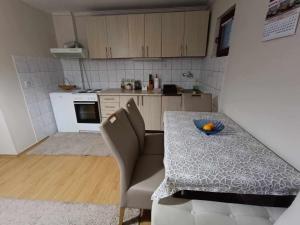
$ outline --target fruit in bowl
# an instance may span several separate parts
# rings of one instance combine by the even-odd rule
[[[204,131],[209,132],[213,131],[215,129],[215,125],[211,122],[204,124],[202,128]]]

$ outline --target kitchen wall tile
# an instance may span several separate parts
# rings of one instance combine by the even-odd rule
[[[160,61],[153,61],[152,64],[152,69],[154,70],[158,70],[162,69],[162,62]]]
[[[130,70],[134,69],[134,62],[131,60],[125,60],[125,68],[126,70]]]
[[[107,69],[107,65],[106,60],[97,60],[98,64],[98,69],[101,71],[106,71]]]
[[[126,76],[125,70],[117,70],[117,80],[115,81],[119,82],[123,81],[121,80],[124,79]]]
[[[144,70],[152,70],[153,69],[152,65],[152,61],[144,61]]]
[[[26,57],[20,56],[16,56],[12,59],[14,59],[15,65],[18,73],[26,73],[30,72],[29,70],[29,66],[28,66]]]
[[[172,70],[175,69],[181,69],[182,67],[182,60],[178,59],[173,59],[172,62]]]
[[[108,76],[109,82],[117,82],[117,74],[116,70],[111,70],[109,71],[108,72]]]
[[[144,65],[143,61],[135,61],[134,64],[134,69],[137,70],[143,70],[144,69]]]
[[[41,140],[47,136],[54,134],[57,130],[49,95],[50,92],[57,91],[58,87],[58,84],[63,82],[64,77],[73,81],[78,76],[77,71],[73,71],[73,68],[77,70],[79,68],[72,65],[77,62],[73,60],[61,60],[50,58],[33,57],[17,56],[13,56],[14,62],[25,100],[29,115],[31,119],[37,141]]]
[[[143,72],[145,71],[141,70],[135,70],[134,73],[134,79],[137,80],[143,81],[144,76],[142,75],[144,75]]]
[[[164,84],[176,84],[186,88],[191,88],[195,85],[200,86],[201,90],[205,92],[214,93],[218,99],[218,94],[222,88],[223,82],[224,72],[226,69],[227,61],[226,57],[219,58],[213,57],[207,57],[205,58],[175,58],[156,60],[151,60],[147,59],[143,60],[121,59],[97,60],[84,60],[85,68],[88,74],[92,88],[99,88],[120,87],[120,82],[124,79],[134,79],[142,81],[143,85],[147,85],[149,77],[149,74],[158,74],[161,81],[161,86]],[[73,83],[82,88],[78,60],[62,60],[61,64],[62,64],[64,72],[64,76]],[[193,74],[193,78],[186,78],[181,75],[185,72],[190,72]],[[37,79],[37,85],[41,84]],[[96,76],[96,71],[98,71],[98,76]],[[35,80],[33,80],[33,85],[35,85]],[[19,59],[21,65],[22,59]],[[26,72],[26,66],[24,66],[25,70]]]
[[[173,81],[176,82],[180,82],[181,80],[182,74],[182,70],[177,69],[175,70],[172,69],[172,83]]]
[[[161,69],[164,70],[171,70],[172,66],[172,60],[168,59],[164,59],[161,63]]]
[[[126,69],[125,74],[126,79],[134,79],[134,70],[127,70]]]

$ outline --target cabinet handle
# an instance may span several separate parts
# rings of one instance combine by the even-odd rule
[[[146,47],[147,57],[149,57],[149,47],[148,46]]]
[[[110,53],[110,58],[112,58],[112,52],[111,47],[109,47]]]
[[[183,56],[183,45],[181,45],[180,48],[180,56]]]
[[[137,96],[137,104],[139,107],[139,96]]]
[[[145,47],[144,46],[140,47],[142,48],[142,57],[145,57]]]
[[[108,54],[107,47],[105,47],[106,54],[106,58],[108,58]]]
[[[189,54],[187,53],[188,47],[186,43],[185,50],[185,56],[186,56]]]
[[[141,96],[142,98],[142,107],[143,105],[143,96]]]

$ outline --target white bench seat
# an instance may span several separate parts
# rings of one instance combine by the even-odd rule
[[[152,225],[273,225],[284,212],[291,210],[286,210],[286,208],[268,207],[255,206],[249,205],[225,203],[209,201],[168,198],[158,201],[154,201],[152,207]],[[294,225],[296,220],[294,221],[282,222],[275,225]],[[293,207],[298,207],[300,213],[299,202],[298,205]],[[300,202],[300,198],[298,195],[297,201]],[[288,219],[294,216],[285,216]],[[296,199],[293,204],[295,206]]]

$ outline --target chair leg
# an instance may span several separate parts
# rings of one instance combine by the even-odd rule
[[[122,225],[123,223],[124,216],[125,212],[125,208],[124,207],[120,207],[119,220],[119,225]]]

